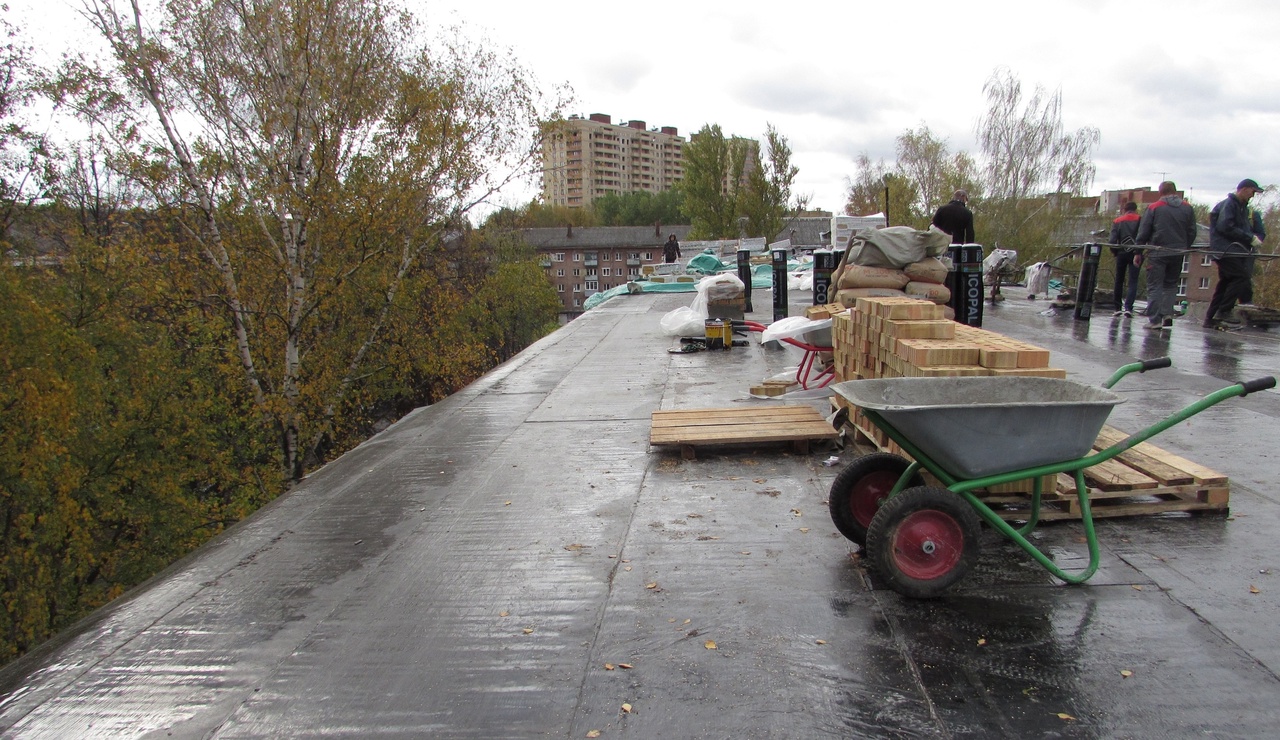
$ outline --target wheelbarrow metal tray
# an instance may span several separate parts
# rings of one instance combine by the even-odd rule
[[[921,452],[958,479],[972,479],[1081,458],[1088,454],[1113,407],[1124,400],[1109,390],[1066,380],[1034,377],[951,377],[947,378],[893,378],[846,381],[832,386],[835,392],[856,406],[877,412]]]

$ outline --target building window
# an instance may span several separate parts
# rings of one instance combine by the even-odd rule
[[[1180,272],[1185,273],[1189,272],[1190,266],[1190,255],[1184,255],[1181,264]],[[1182,296],[1182,293],[1178,294]]]
[[[592,278],[596,277],[597,273],[596,268],[586,268],[586,277]]]
[[[561,293],[565,292],[564,291],[564,287],[566,287],[562,284],[557,284],[557,291]]]
[[[577,308],[581,306],[581,301],[577,298],[573,299],[573,308]]]
[[[553,261],[559,262],[563,262],[565,259],[565,253],[555,253],[553,256]]]
[[[585,287],[587,291],[594,291],[598,290],[598,281],[589,280],[585,282]]]
[[[1201,290],[1205,290],[1209,289],[1210,285],[1210,277],[1199,277],[1199,287]]]
[[[573,276],[578,277],[579,277],[581,273],[581,269],[579,268],[574,268],[573,271]]]
[[[579,293],[583,290],[581,284],[575,284],[573,289],[575,293]]]
[[[646,261],[650,261],[650,263],[653,259],[653,253],[651,252],[645,252],[643,258]]]
[[[1187,278],[1183,277],[1178,280],[1177,292],[1176,295],[1185,297],[1187,294]]]
[[[557,270],[557,277],[564,277],[565,275],[565,270],[562,268],[558,269]]]
[[[1211,266],[1212,262],[1213,255],[1209,254],[1202,255],[1201,264],[1203,266]]]
[[[573,258],[572,258],[574,262],[580,262],[582,259],[582,255],[580,252],[576,252],[574,253],[573,254]]]
[[[600,273],[602,277],[607,277],[611,275],[611,268],[607,267],[602,267]]]
[[[629,269],[628,275],[631,277],[639,277],[639,267],[633,267]]]

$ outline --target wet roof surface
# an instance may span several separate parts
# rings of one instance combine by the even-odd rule
[[[652,410],[747,405],[747,387],[796,363],[796,356],[752,345],[726,352],[668,353],[679,342],[660,333],[659,319],[691,294],[648,294],[615,299],[579,318],[455,396],[417,412],[328,466],[239,526],[0,674],[0,728],[20,737],[143,735],[222,738],[298,736],[585,737],[595,729],[604,737],[1273,737],[1279,680],[1280,494],[1280,396],[1273,390],[1226,402],[1154,439],[1155,444],[1232,477],[1232,516],[1159,516],[1098,521],[1102,566],[1086,587],[1064,586],[996,533],[985,529],[977,569],[944,599],[915,602],[878,587],[827,515],[827,491],[840,468],[820,464],[831,454],[853,460],[854,450],[794,453],[785,445],[701,451],[696,461],[647,444]],[[1175,367],[1125,379],[1110,424],[1134,432],[1226,383],[1276,372],[1280,332],[1211,333],[1182,320],[1170,335],[1146,332],[1136,320],[1078,322],[1007,290],[1010,301],[989,311],[983,327],[1048,348],[1072,379],[1096,385],[1132,359],[1172,355]],[[1079,525],[1042,524],[1034,541],[1067,567],[1088,560]]]

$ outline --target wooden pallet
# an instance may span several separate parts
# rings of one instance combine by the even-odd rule
[[[817,410],[809,406],[784,405],[764,407],[695,409],[656,411],[652,413],[650,444],[656,446],[680,446],[684,459],[695,459],[694,447],[716,445],[736,445],[781,442],[791,442],[798,453],[807,453],[810,440],[836,439],[839,434]]]
[[[1105,462],[1084,470],[1092,517],[1099,518],[1145,515],[1169,512],[1229,512],[1229,480],[1227,476],[1164,450],[1145,441]],[[1081,510],[1073,475],[1059,474],[1042,482],[1042,503],[1040,517],[1042,521],[1081,519]],[[1030,493],[1034,483],[1029,479],[1000,486],[999,490],[980,491],[976,494],[1006,520],[1025,520],[1030,512]],[[873,427],[867,428],[851,422],[856,442],[879,450],[907,456],[898,446]],[[1093,447],[1100,451],[1126,438],[1128,434],[1105,425]]]

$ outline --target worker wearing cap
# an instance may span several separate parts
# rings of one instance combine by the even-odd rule
[[[1142,260],[1141,253],[1131,245],[1135,245],[1140,223],[1140,217],[1137,212],[1137,203],[1130,201],[1125,204],[1123,214],[1114,220],[1109,239],[1112,253],[1116,263],[1113,293],[1116,309],[1113,316],[1132,317],[1139,279],[1139,272]],[[1128,279],[1128,293],[1125,292],[1126,278]]]
[[[1204,325],[1209,328],[1224,325],[1239,326],[1242,322],[1232,313],[1238,301],[1248,301],[1252,295],[1251,274],[1256,253],[1262,245],[1266,234],[1258,229],[1258,222],[1249,211],[1248,204],[1254,195],[1263,190],[1254,179],[1244,179],[1238,185],[1236,191],[1214,206],[1210,214],[1210,248],[1215,254],[1214,260],[1218,266],[1219,279],[1210,302]]]

